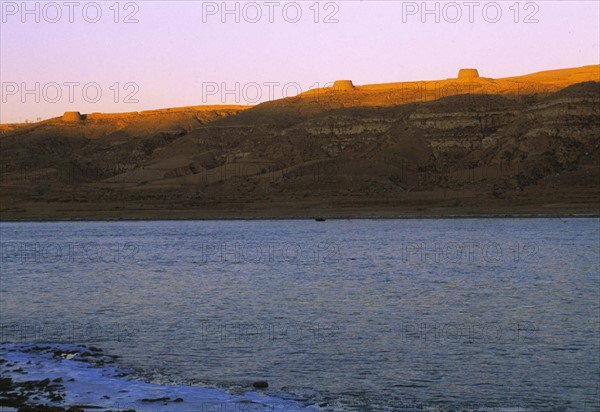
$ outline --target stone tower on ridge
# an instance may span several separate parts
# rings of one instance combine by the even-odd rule
[[[350,80],[336,80],[333,86],[333,90],[338,91],[350,91],[354,90],[354,86],[352,81]]]
[[[65,112],[63,116],[62,115],[62,120],[68,122],[76,122],[82,120],[82,116],[81,116],[80,112]]]
[[[480,77],[477,69],[471,68],[464,68],[459,70],[458,77],[459,80],[470,80],[477,79]]]

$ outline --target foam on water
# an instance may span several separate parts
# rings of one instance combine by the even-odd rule
[[[187,411],[217,411],[221,412],[264,411],[275,412],[312,411],[323,410],[316,405],[285,398],[285,394],[278,397],[270,395],[266,392],[250,391],[242,395],[234,395],[218,389],[190,386],[157,385],[129,378],[114,362],[112,357],[92,351],[84,346],[64,344],[41,345],[25,344],[1,344],[0,349],[0,358],[4,360],[2,364],[2,376],[12,378],[14,382],[34,381],[62,379],[60,383],[65,389],[56,392],[62,394],[64,399],[60,401],[53,401],[38,394],[40,399],[29,399],[30,403],[60,406],[87,405],[116,410],[134,409],[139,412],[162,411],[182,412]],[[170,398],[162,401],[147,401],[161,398]]]

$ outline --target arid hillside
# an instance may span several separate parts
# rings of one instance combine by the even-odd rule
[[[438,96],[428,84],[425,94],[416,94],[413,83],[365,86],[355,86],[345,82],[296,97],[264,103],[251,108],[239,106],[202,106],[126,114],[90,114],[73,119],[60,117],[33,124],[1,127],[0,219],[107,218],[169,218],[367,216],[494,214],[600,214],[600,66],[588,66],[507,79],[483,79],[472,71],[461,72],[462,78],[443,80],[437,85],[470,84],[469,90],[448,87]],[[510,84],[527,85],[510,90]]]

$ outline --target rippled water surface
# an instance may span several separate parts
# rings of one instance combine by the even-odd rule
[[[403,407],[520,409],[525,410],[598,410],[600,367],[599,219],[427,219],[419,220],[254,221],[1,223],[2,261],[0,292],[2,341],[10,343],[54,342],[95,344],[108,353],[119,355],[120,365],[146,383],[203,386],[241,394],[256,380],[268,380],[270,395],[280,394],[321,404],[324,410],[399,410]]]

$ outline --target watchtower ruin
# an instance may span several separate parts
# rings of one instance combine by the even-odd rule
[[[62,120],[66,122],[77,122],[82,120],[83,118],[80,112],[65,112],[62,117]]]
[[[350,80],[338,80],[336,81],[335,81],[333,86],[333,90],[338,91],[351,91],[355,89],[352,81]]]
[[[472,80],[477,79],[480,77],[477,69],[471,68],[465,68],[459,70],[458,77],[459,80]]]

